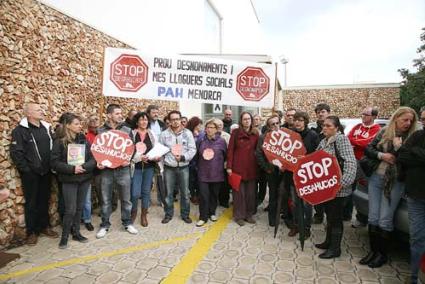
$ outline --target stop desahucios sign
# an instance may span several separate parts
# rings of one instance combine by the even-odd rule
[[[297,166],[293,174],[293,178],[297,195],[310,204],[315,205],[334,199],[337,193],[341,188],[341,180],[342,174],[336,157],[322,150],[320,150],[305,156],[299,159]]]
[[[116,130],[112,130],[99,134],[95,138],[93,143],[91,146],[91,151],[96,161],[100,164],[108,168],[116,168],[123,165],[125,163],[130,161],[134,151],[134,145],[128,134],[122,131]]]
[[[120,91],[136,92],[143,86],[147,83],[148,75],[148,67],[145,63],[140,57],[136,55],[126,54],[122,54],[115,60],[111,63],[110,70],[110,79],[114,84]]]
[[[244,100],[251,101],[259,101],[269,93],[270,83],[270,79],[262,69],[258,67],[246,67],[242,72],[238,74],[237,78],[236,87],[236,91],[242,96]]]

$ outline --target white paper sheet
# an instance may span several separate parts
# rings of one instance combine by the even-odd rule
[[[171,150],[167,147],[159,143],[155,143],[154,147],[147,153],[146,154],[146,155],[150,161],[151,160],[157,157],[161,157],[170,151]]]

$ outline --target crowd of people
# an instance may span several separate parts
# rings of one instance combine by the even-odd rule
[[[55,130],[43,118],[42,107],[31,102],[24,107],[25,116],[12,133],[11,156],[20,174],[25,198],[25,219],[28,245],[36,245],[40,233],[55,239],[60,236],[49,226],[48,202],[51,192],[51,178],[53,173],[57,178],[60,192],[59,210],[61,214],[62,230],[59,247],[67,248],[69,235],[78,242],[89,242],[80,232],[81,220],[89,232],[94,230],[91,220],[91,190],[93,184],[101,206],[101,225],[95,237],[104,238],[111,227],[110,217],[119,196],[122,225],[129,234],[137,234],[138,230],[134,224],[138,216],[138,204],[141,199],[140,222],[142,227],[148,227],[148,212],[151,202],[151,192],[159,174],[164,177],[166,193],[163,197],[164,215],[162,224],[170,222],[174,216],[174,202],[180,199],[180,218],[190,225],[190,202],[199,206],[199,219],[195,225],[202,228],[208,221],[217,222],[216,206],[228,207],[232,199],[234,221],[240,226],[256,223],[255,215],[258,207],[264,201],[268,191],[268,225],[272,227],[282,218],[289,229],[288,236],[295,236],[303,229],[305,238],[310,237],[311,223],[320,224],[326,217],[325,240],[314,246],[325,251],[318,256],[323,259],[340,257],[343,234],[343,221],[351,220],[353,209],[352,193],[360,176],[368,178],[369,213],[367,221],[358,214],[353,222],[353,227],[368,226],[370,251],[359,263],[374,268],[385,265],[394,226],[394,215],[402,195],[407,193],[411,244],[412,283],[416,281],[420,258],[425,251],[425,194],[420,178],[425,169],[425,132],[419,122],[425,123],[425,108],[420,111],[420,121],[415,111],[408,107],[401,107],[394,112],[387,125],[382,128],[374,122],[378,114],[377,108],[365,107],[361,115],[361,122],[345,134],[340,119],[332,114],[329,104],[321,103],[315,107],[316,125],[310,128],[310,118],[307,112],[291,108],[286,110],[285,115],[279,111],[268,117],[263,126],[261,115],[241,112],[238,123],[234,123],[232,109],[225,109],[223,119],[214,118],[204,122],[198,117],[185,118],[178,110],[170,111],[162,122],[159,118],[159,106],[151,105],[144,111],[130,110],[125,120],[120,105],[110,104],[106,109],[106,121],[101,126],[97,115],[89,117],[87,121],[73,113],[63,113]],[[335,198],[313,207],[297,197],[291,172],[282,170],[267,160],[262,145],[268,132],[278,130],[283,126],[300,134],[308,154],[321,149],[337,158],[342,174],[341,183],[342,187]],[[116,129],[127,133],[137,147],[132,159],[117,168],[109,168],[95,161],[90,149],[96,135]],[[147,153],[158,143],[170,149],[163,157],[149,157]],[[84,159],[76,164],[69,160],[69,150],[76,148],[83,149]],[[238,190],[232,190],[227,178],[234,173],[242,176]],[[282,196],[283,209],[277,213],[278,196]]]

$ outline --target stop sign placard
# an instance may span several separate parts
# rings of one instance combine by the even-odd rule
[[[266,134],[262,147],[265,155],[269,162],[277,166],[282,170],[287,170],[294,171],[298,162],[299,158],[304,156],[306,154],[306,150],[304,146],[302,138],[300,134],[287,128],[282,128],[277,131],[272,131]]]
[[[122,165],[126,162],[130,162],[132,156],[135,148],[133,143],[128,134],[124,132],[117,130],[111,130],[106,132],[99,134],[95,137],[93,144],[91,146],[91,151],[96,161],[100,164],[108,168],[116,168]]]
[[[299,159],[297,166],[293,174],[293,178],[297,195],[310,204],[315,205],[334,199],[337,193],[341,188],[341,180],[342,174],[336,157],[322,150],[320,150]]]
[[[139,56],[135,55],[126,54],[122,54],[115,60],[111,63],[110,70],[110,79],[119,90],[122,91],[134,92],[138,91],[141,87],[147,83],[148,73],[148,67],[145,63]]]
[[[236,86],[236,90],[245,100],[250,101],[259,101],[265,96],[269,93],[270,81],[269,77],[265,73],[261,68],[257,67],[246,67],[242,72],[238,74],[237,79]]]

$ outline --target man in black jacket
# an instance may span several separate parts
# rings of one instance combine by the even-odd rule
[[[57,238],[58,234],[49,228],[49,221],[48,206],[51,193],[50,154],[52,144],[52,140],[49,123],[42,121],[44,114],[39,104],[29,103],[24,108],[24,117],[16,128],[12,132],[12,141],[10,149],[10,154],[19,172],[21,177],[25,200],[25,219],[27,234],[27,245],[36,245],[40,233],[52,238]]]

